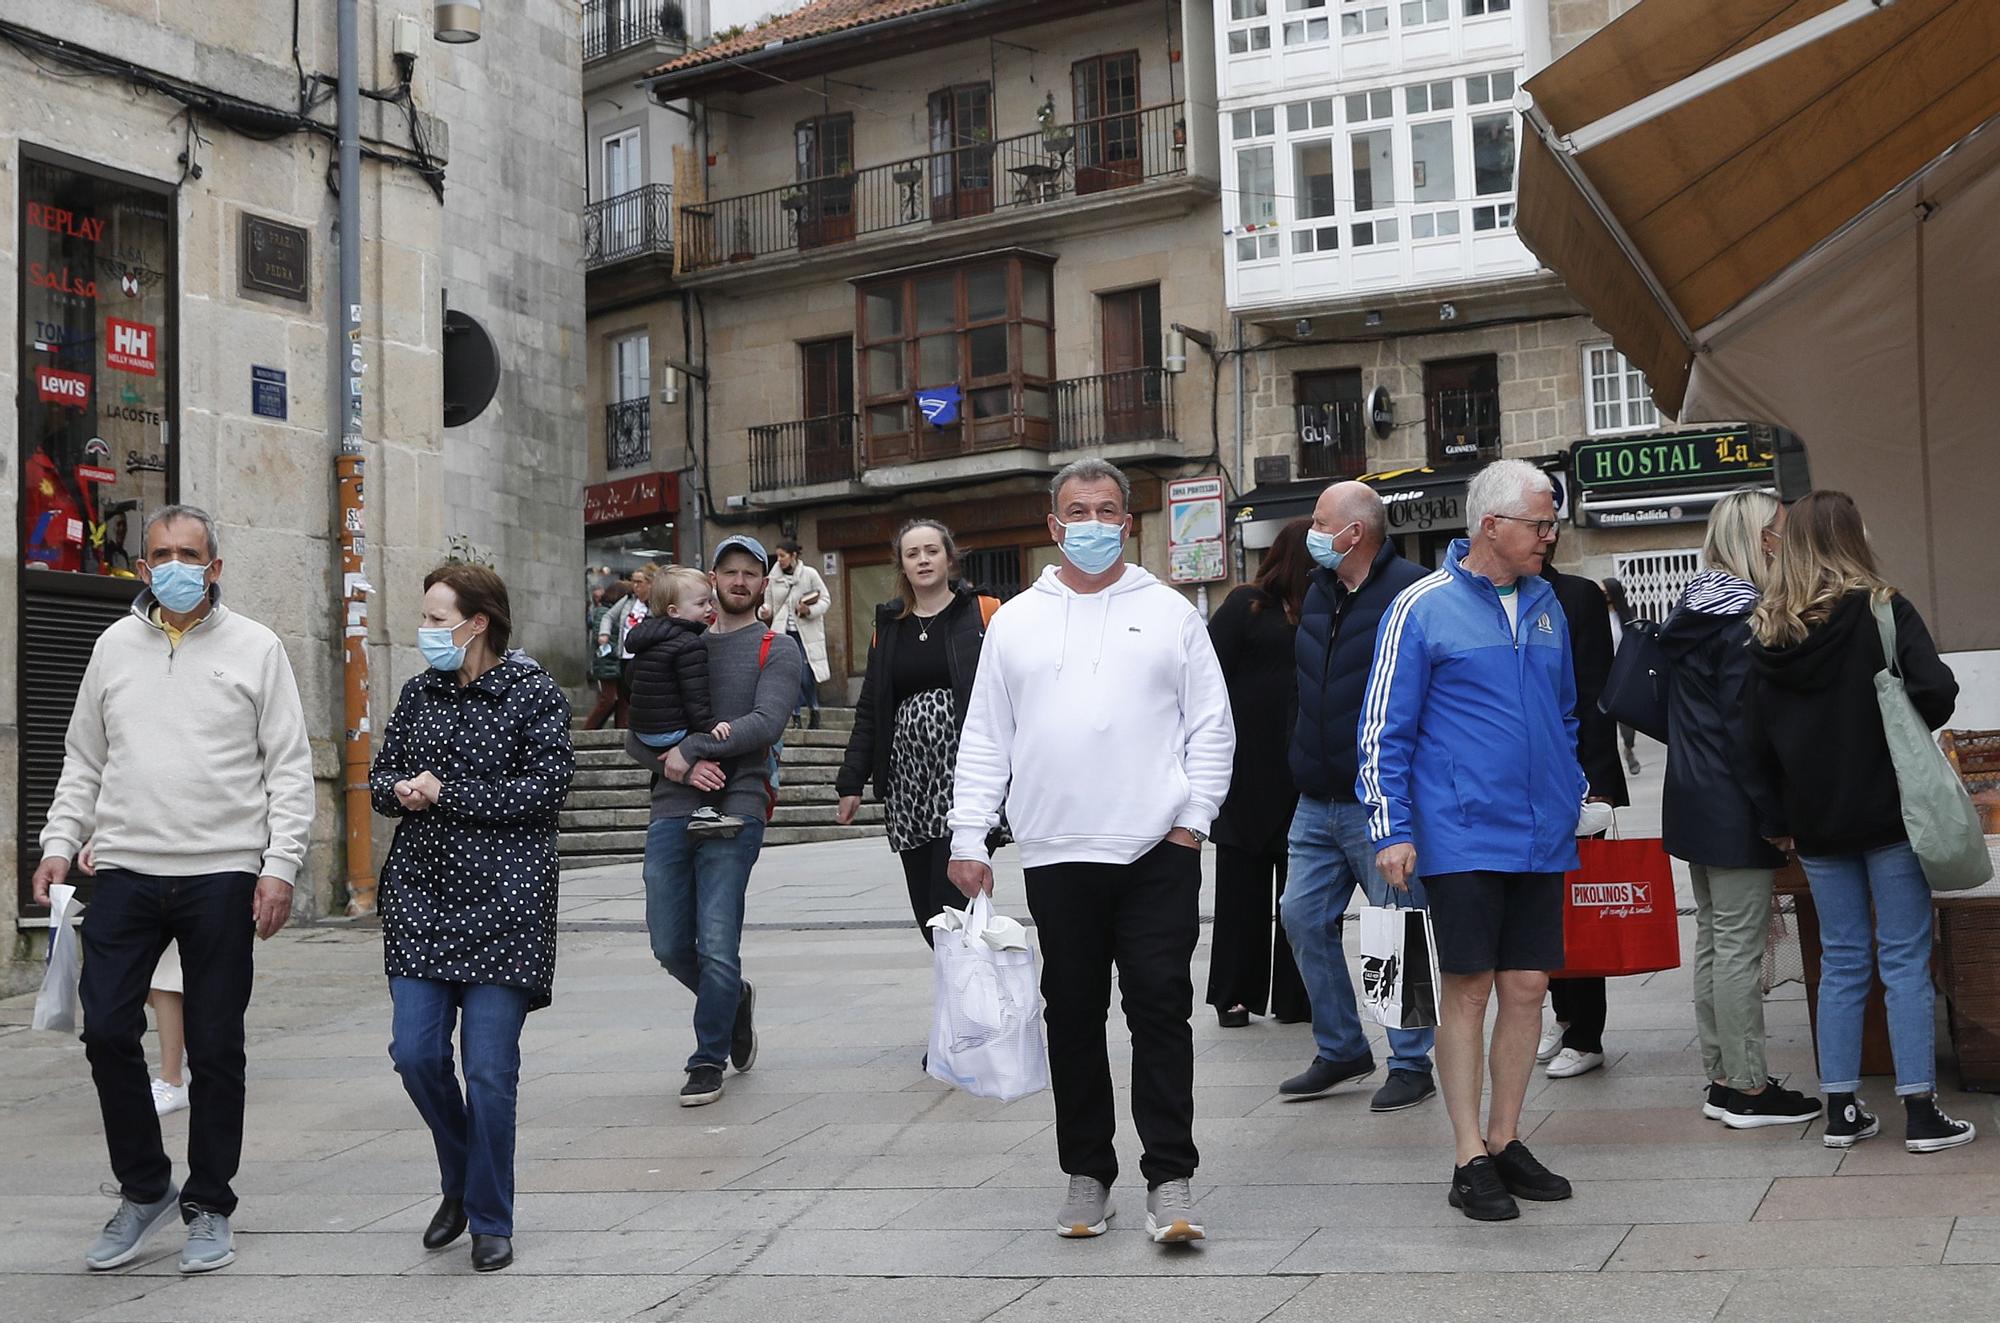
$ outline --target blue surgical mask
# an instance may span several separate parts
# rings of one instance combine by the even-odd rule
[[[207,564],[193,565],[177,561],[172,561],[151,567],[149,587],[158,603],[167,610],[179,614],[193,610],[205,597],[208,585],[206,579]]]
[[[1114,524],[1085,519],[1063,524],[1064,534],[1060,549],[1065,558],[1082,573],[1093,575],[1103,573],[1117,563],[1122,553],[1124,534],[1122,523]]]
[[[463,666],[467,647],[454,643],[453,638],[457,626],[449,627],[420,627],[418,631],[418,646],[429,665],[435,669],[446,672],[455,672]]]

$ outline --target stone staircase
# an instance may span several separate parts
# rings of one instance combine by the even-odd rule
[[[572,731],[577,768],[561,819],[559,859],[565,869],[642,860],[649,819],[649,773],[624,754],[622,730]],[[883,805],[864,800],[853,826],[836,824],[835,776],[853,725],[853,710],[848,708],[823,709],[821,730],[787,729],[784,743],[779,805],[765,836],[765,846],[883,836]]]

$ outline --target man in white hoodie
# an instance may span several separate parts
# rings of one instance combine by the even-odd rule
[[[1206,1230],[1193,1216],[1190,1182],[1199,1158],[1193,1139],[1192,957],[1197,941],[1201,846],[1230,783],[1235,734],[1223,677],[1202,620],[1182,596],[1121,556],[1131,524],[1127,478],[1105,461],[1083,458],[1055,476],[1048,527],[1065,560],[997,612],[987,631],[956,763],[950,878],[969,898],[993,889],[985,842],[1004,806],[1026,870],[1027,899],[1039,936],[1060,1164],[1071,1180],[1056,1226],[1061,1236],[1098,1236],[1113,1215],[1109,1193],[1117,1174],[1114,1100],[1105,1033],[1113,965],[1117,968],[1133,1050],[1133,1121],[1143,1143],[1148,1232],[1157,1243],[1201,1240]]]

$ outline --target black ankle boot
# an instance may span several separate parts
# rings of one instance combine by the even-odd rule
[[[465,1232],[467,1221],[461,1198],[445,1197],[441,1201],[422,1238],[424,1248],[434,1250],[447,1246]]]
[[[475,1234],[472,1238],[471,1258],[473,1267],[480,1272],[488,1272],[502,1269],[510,1265],[513,1260],[510,1237]]]

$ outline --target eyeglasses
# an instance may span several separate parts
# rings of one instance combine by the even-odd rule
[[[1524,517],[1495,513],[1492,517],[1531,525],[1537,539],[1548,539],[1554,534],[1558,526],[1558,521],[1551,519],[1532,519]]]

